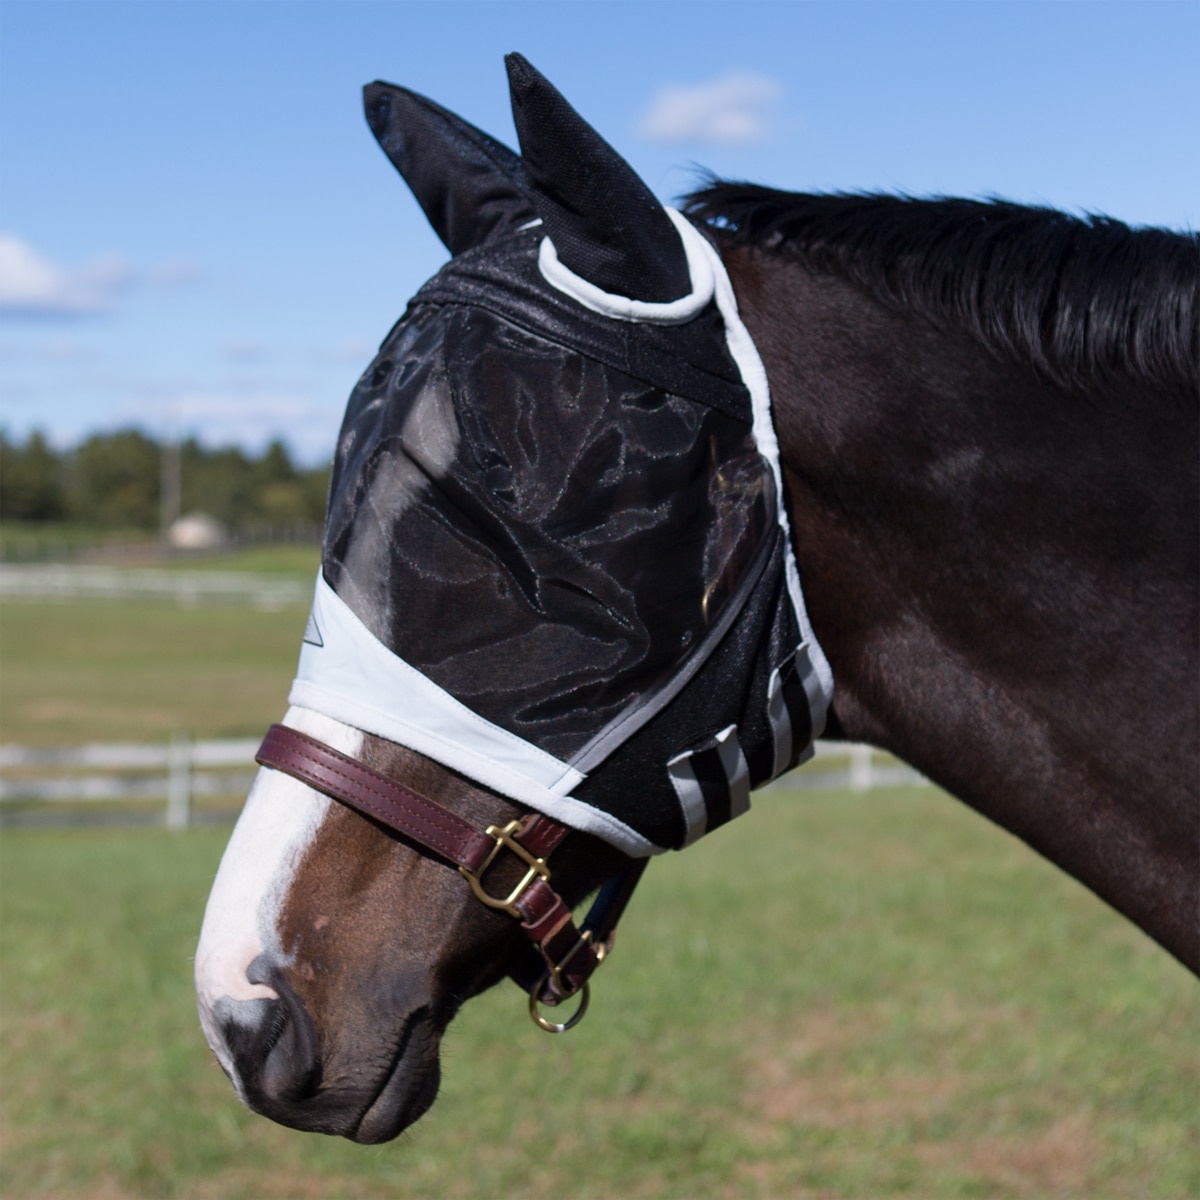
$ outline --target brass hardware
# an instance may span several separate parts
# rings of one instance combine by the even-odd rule
[[[504,911],[516,919],[523,920],[524,916],[516,906],[517,902],[535,879],[550,880],[550,871],[545,860],[530,853],[515,837],[521,826],[521,820],[513,820],[503,827],[489,826],[486,833],[495,839],[495,844],[477,873],[461,865],[458,869],[468,881],[476,897],[487,906]],[[506,898],[493,897],[483,887],[482,879],[502,849],[510,850],[529,868],[523,877]]]
[[[512,820],[502,828],[492,825],[485,831],[495,842],[477,872],[460,865],[458,869],[467,880],[476,897],[488,907],[503,911],[520,920],[525,916],[517,907],[517,903],[535,879],[550,880],[550,871],[544,859],[533,854],[515,838],[522,828],[522,820]],[[594,948],[597,966],[604,961],[610,948],[610,940],[593,943],[592,930],[584,930],[576,942],[559,963],[552,965],[529,994],[529,1009],[531,1017],[538,1027],[552,1034],[563,1033],[577,1025],[586,1013],[590,999],[590,989],[587,980],[573,992],[562,974],[572,960],[585,946]],[[482,880],[503,849],[511,851],[528,869],[507,897],[492,896],[484,888]],[[541,1014],[539,997],[548,984],[563,1000],[578,996],[578,1008],[565,1022],[552,1022]]]
[[[552,967],[547,977],[551,979],[553,988],[561,997],[568,998],[574,993],[563,977],[562,973],[578,952],[586,946],[592,945],[592,934],[590,930],[584,930],[575,944],[559,963]],[[595,945],[597,967],[603,962],[608,950],[607,943],[602,942]],[[545,984],[544,979],[539,987]]]
[[[579,998],[579,1005],[575,1012],[564,1022],[560,1023],[551,1022],[543,1016],[539,1010],[539,1002],[538,997],[549,974],[529,993],[529,1009],[532,1019],[539,1028],[551,1034],[561,1034],[571,1029],[581,1021],[587,1010],[590,997],[590,988],[586,981],[577,994]]]
[[[530,1015],[538,1027],[549,1033],[564,1033],[579,1023],[587,1010],[590,998],[589,982],[585,980],[582,987],[573,991],[563,978],[562,973],[574,956],[585,946],[593,946],[592,931],[584,930],[575,944],[559,963],[551,968],[530,992]],[[580,997],[578,1010],[565,1022],[557,1023],[545,1019],[539,1010],[539,997],[550,980],[553,988],[565,1001],[576,995]],[[604,962],[610,947],[609,941],[594,943],[597,966]]]

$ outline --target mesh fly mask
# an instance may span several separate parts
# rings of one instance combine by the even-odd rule
[[[747,809],[750,791],[801,762],[823,727],[833,679],[807,620],[790,544],[765,375],[714,247],[680,215],[660,207],[630,169],[526,62],[513,55],[510,71],[522,158],[421,96],[380,83],[366,89],[367,119],[455,256],[412,300],[350,398],[335,457],[321,575],[290,701],[409,747],[524,805],[639,857],[686,845]]]

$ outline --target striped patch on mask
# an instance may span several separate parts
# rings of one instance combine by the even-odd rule
[[[776,778],[812,756],[814,734],[811,714],[822,699],[820,685],[808,653],[807,644],[802,644],[790,658],[772,673],[768,684],[767,715],[772,731],[774,746],[774,760],[770,778]]]
[[[681,804],[686,830],[683,846],[690,845],[700,837],[748,810],[750,806],[750,782],[748,766],[738,738],[736,725],[731,725],[698,745],[672,758],[667,764],[670,780]]]

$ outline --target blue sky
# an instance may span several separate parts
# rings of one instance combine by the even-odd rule
[[[514,145],[502,54],[520,49],[667,200],[688,190],[695,166],[796,190],[900,190],[915,194],[993,195],[1188,229],[1200,224],[1200,5],[1194,0],[1131,3],[1047,2],[802,3],[643,2],[438,3],[145,0],[138,2],[0,1],[0,422],[16,438],[37,427],[65,446],[92,432],[131,425],[255,448],[280,435],[306,463],[329,457],[348,391],[410,296],[445,254],[363,122],[359,88],[377,77],[418,89]]]

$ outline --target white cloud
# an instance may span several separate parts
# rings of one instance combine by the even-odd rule
[[[730,72],[709,83],[693,86],[665,86],[657,92],[639,123],[638,130],[642,137],[659,142],[744,142],[762,139],[766,134],[768,110],[782,94],[782,86],[770,76],[749,72]]]
[[[51,262],[18,237],[0,233],[0,312],[75,315],[105,311],[111,307],[117,296],[132,282],[133,272],[119,255],[102,255],[79,268],[68,269]]]
[[[0,314],[71,317],[105,313],[113,308],[122,294],[136,284],[144,282],[157,287],[167,287],[190,281],[198,275],[194,267],[182,261],[166,263],[146,271],[136,271],[120,254],[108,254],[97,257],[79,267],[71,268],[52,262],[19,237],[0,232]]]

